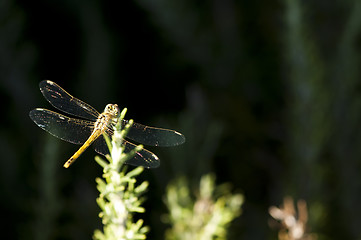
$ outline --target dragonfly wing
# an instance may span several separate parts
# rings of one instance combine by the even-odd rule
[[[38,108],[33,110],[29,113],[30,118],[41,128],[48,132],[54,136],[59,138],[65,141],[75,144],[82,144],[88,139],[92,132],[93,128],[93,122],[89,121],[71,118],[49,110],[45,109]]]
[[[96,120],[99,115],[98,111],[88,104],[72,96],[63,89],[60,86],[53,82],[48,80],[45,80],[40,82],[39,86],[42,93],[48,102],[56,108],[62,111],[72,115],[92,120]]]
[[[160,128],[150,127],[137,123],[133,123],[132,127],[128,131],[127,138],[146,145],[153,146],[168,147],[172,146],[176,146],[185,143],[185,137],[180,133],[172,130]],[[123,120],[122,122],[123,128],[128,122],[128,120]]]
[[[149,151],[145,149],[142,149],[142,150],[136,153],[133,158],[127,160],[125,163],[130,165],[137,166],[141,166],[147,168],[155,168],[159,167],[160,163],[159,159],[156,155]],[[93,146],[95,147],[95,151],[100,154],[104,155],[109,154],[109,150],[103,137],[104,136],[100,136],[94,143]],[[125,140],[123,140],[124,152],[127,153],[131,152],[137,146]]]
[[[109,149],[107,145],[103,136],[99,136],[101,137],[98,137],[98,139],[94,141],[93,146],[95,151],[100,154],[106,156],[104,155],[110,154]]]
[[[126,137],[137,142],[147,145],[154,146],[162,146],[160,147],[174,146],[182,144],[185,142],[185,136],[180,133],[173,130],[151,127],[136,123],[133,123]],[[128,120],[123,120],[122,122],[123,128],[128,122]]]
[[[126,161],[127,164],[135,166],[142,166],[146,168],[155,168],[159,167],[160,163],[159,159],[155,154],[151,152],[146,149],[143,149],[136,153],[135,153],[134,157]],[[135,149],[136,145],[125,140],[123,141],[124,147],[124,152],[127,153]]]

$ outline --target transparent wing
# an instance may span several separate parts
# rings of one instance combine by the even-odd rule
[[[160,163],[160,161],[158,157],[153,153],[145,149],[142,149],[142,150],[136,153],[133,158],[130,159],[126,161],[127,164],[137,166],[142,166],[148,168],[155,168],[159,167]],[[125,148],[124,149],[125,153],[132,151],[136,146],[136,145],[125,140],[123,142]]]
[[[162,146],[160,147],[174,146],[182,144],[185,142],[185,136],[180,133],[176,131],[172,130],[159,128],[151,127],[136,123],[133,123],[126,137],[127,138],[135,141],[142,144],[153,146]],[[123,128],[128,122],[128,120],[123,120],[122,122]]]
[[[48,102],[56,108],[66,113],[91,120],[96,120],[99,115],[98,111],[88,104],[72,96],[63,89],[60,86],[53,82],[48,80],[45,80],[40,82],[39,86],[42,93]]]
[[[33,110],[29,114],[30,118],[41,128],[48,132],[54,136],[59,138],[65,141],[75,144],[82,144],[88,139],[92,132],[93,128],[93,122],[84,120],[70,118],[61,114],[45,109],[38,108]]]
[[[90,136],[93,130],[93,122],[89,121],[71,118],[46,109],[37,108],[29,112],[30,118],[40,127],[54,136],[71,143],[76,144],[83,144]],[[157,168],[160,164],[159,158],[155,154],[143,148],[141,151],[137,152],[135,156],[125,163],[136,166],[142,166],[146,168]],[[100,136],[93,144],[96,152],[103,155],[109,154],[109,151],[103,136]],[[125,154],[131,151],[137,146],[125,140],[124,139],[123,143]],[[111,137],[112,133],[111,128],[106,131]]]
[[[145,149],[142,149],[142,150],[136,153],[133,158],[127,160],[125,163],[130,165],[137,166],[141,166],[147,168],[155,168],[159,167],[160,163],[159,159],[156,155],[149,151]],[[95,149],[96,152],[103,155],[109,154],[109,150],[103,137],[104,136],[100,136],[94,143],[93,145]],[[137,146],[125,140],[123,140],[124,152],[127,153],[133,150],[133,149]]]

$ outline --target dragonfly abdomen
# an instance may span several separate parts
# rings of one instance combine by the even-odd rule
[[[75,152],[71,158],[63,165],[66,169],[67,168],[84,152],[99,136],[105,131],[100,129],[94,129],[93,133],[91,135],[83,145],[79,148],[77,152]]]
[[[107,113],[104,113],[100,114],[97,120],[94,124],[94,129],[92,133],[85,143],[81,146],[77,152],[64,164],[64,167],[67,168],[87,149],[97,138],[105,132],[112,117],[108,114]]]

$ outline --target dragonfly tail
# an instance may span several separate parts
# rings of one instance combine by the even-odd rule
[[[71,157],[63,166],[64,168],[68,168],[76,159],[76,158]]]
[[[98,131],[94,131],[93,133],[87,140],[71,158],[63,165],[65,167],[63,168],[68,168],[91,144],[103,133],[101,131],[97,130]]]

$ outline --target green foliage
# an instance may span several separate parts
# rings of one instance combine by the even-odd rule
[[[39,186],[42,186],[38,189],[40,190],[39,197],[35,202],[36,219],[33,223],[33,233],[34,239],[40,240],[51,239],[53,238],[56,231],[56,219],[58,216],[61,209],[61,203],[62,199],[58,192],[58,185],[56,181],[56,176],[57,158],[59,150],[59,146],[57,140],[52,136],[46,133],[44,143],[44,151],[41,159],[39,171]]]
[[[317,168],[311,168],[311,165],[317,164],[323,147],[330,133],[328,119],[330,110],[329,101],[329,89],[328,84],[325,78],[325,71],[324,64],[320,57],[319,50],[309,32],[308,25],[305,23],[302,5],[298,0],[287,0],[285,2],[287,7],[286,12],[286,21],[288,28],[285,37],[287,52],[287,63],[289,66],[289,77],[288,86],[291,90],[289,95],[287,96],[289,101],[288,122],[291,134],[288,153],[292,156],[293,162],[291,168],[290,177],[295,179],[291,183],[302,187],[296,191],[301,195],[306,194],[313,190],[309,184],[304,184],[303,179],[304,174],[309,174],[312,179],[320,173],[315,172]],[[317,190],[319,183],[317,179],[313,179],[312,186]],[[294,190],[294,186],[287,186]]]
[[[354,194],[359,187],[360,177],[360,131],[359,125],[361,117],[360,112],[361,103],[358,91],[360,75],[359,66],[359,50],[357,46],[361,23],[361,3],[357,1],[345,1],[343,5],[351,10],[341,30],[336,31],[338,38],[328,38],[322,43],[323,36],[317,32],[314,25],[309,21],[312,11],[305,11],[309,7],[303,1],[295,0],[285,0],[285,21],[287,28],[284,40],[286,44],[286,63],[289,68],[288,88],[292,91],[287,96],[288,109],[289,139],[287,143],[287,154],[292,161],[288,167],[287,179],[285,191],[289,194],[307,199],[311,209],[317,209],[317,211],[310,211],[310,227],[317,230],[327,226],[334,233],[346,232],[351,235],[340,234],[338,237],[354,239],[360,236],[359,225],[357,221],[355,212],[361,211],[357,204],[359,197]],[[325,42],[335,45],[332,51],[322,52]],[[343,216],[343,220],[333,221],[331,215],[338,219]],[[344,226],[335,222],[348,222]],[[343,212],[339,217],[338,211]]]
[[[229,185],[225,184],[219,186],[215,186],[215,176],[209,173],[201,178],[199,189],[195,195],[195,199],[191,197],[189,186],[185,178],[180,178],[168,186],[165,202],[169,210],[169,214],[165,220],[172,225],[172,228],[167,230],[166,235],[166,239],[192,239],[196,240],[219,239],[226,239],[227,233],[227,228],[232,220],[240,215],[241,211],[240,208],[243,202],[243,196],[240,194],[231,194]]]
[[[289,160],[289,168],[286,174],[287,181],[284,182],[285,188],[285,193],[299,197],[303,197],[307,196],[307,200],[311,208],[323,201],[326,195],[319,195],[320,191],[325,188],[323,180],[325,173],[325,168],[322,163],[322,154],[331,134],[331,125],[329,120],[331,109],[331,101],[330,84],[326,74],[326,63],[322,57],[320,49],[312,33],[312,28],[306,20],[304,8],[302,2],[295,0],[286,0],[285,22],[288,26],[284,36],[286,51],[286,63],[289,68],[287,85],[290,90],[287,96],[288,107],[286,123],[288,124],[289,134],[287,144],[287,153]],[[323,205],[319,205],[320,214],[310,213],[310,220],[309,225],[314,229],[319,229],[323,223],[320,218],[325,214],[325,209]]]
[[[361,2],[357,0],[347,1],[350,10],[340,40],[336,53],[336,57],[333,63],[331,76],[333,81],[333,97],[337,100],[333,102],[332,122],[334,130],[333,134],[331,152],[335,171],[333,171],[332,177],[337,183],[337,188],[332,188],[332,193],[337,193],[332,200],[336,203],[337,209],[333,208],[330,212],[337,221],[330,221],[333,231],[340,233],[346,233],[349,235],[339,234],[337,238],[360,239],[361,235],[359,220],[361,209],[359,202],[360,198],[361,167],[360,163],[361,155],[361,130],[360,126],[361,118],[361,113],[360,74],[360,40],[361,18]],[[344,222],[340,226],[338,222]]]
[[[148,182],[143,182],[140,184],[136,184],[136,177],[143,172],[143,167],[138,167],[131,171],[127,172],[127,168],[124,164],[125,161],[142,148],[142,146],[138,146],[134,151],[127,154],[123,153],[123,149],[121,142],[132,123],[130,120],[124,130],[120,129],[121,125],[120,123],[125,114],[126,109],[124,109],[118,122],[115,128],[114,134],[111,142],[105,135],[111,154],[106,156],[107,162],[98,156],[94,159],[103,167],[103,179],[99,178],[96,179],[98,189],[100,193],[97,202],[102,211],[99,215],[102,219],[102,223],[104,224],[103,231],[97,230],[94,233],[93,239],[105,240],[120,239],[146,239],[146,234],[148,231],[148,227],[144,227],[142,218],[134,223],[133,213],[144,213],[145,209],[140,205],[145,201],[142,197],[148,186]]]

